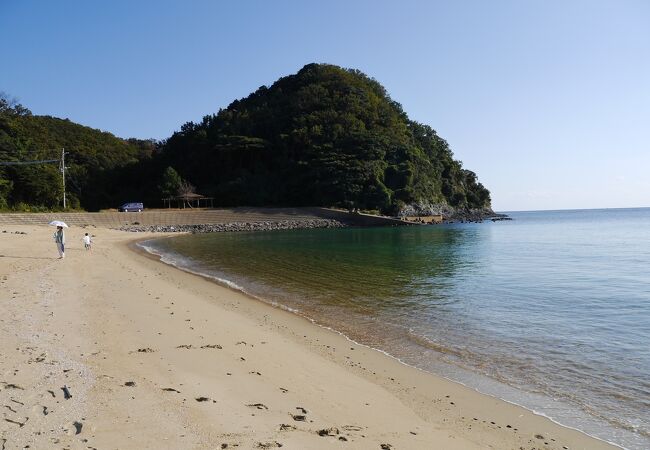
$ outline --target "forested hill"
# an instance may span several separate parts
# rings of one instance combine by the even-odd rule
[[[449,146],[431,127],[412,121],[379,83],[358,71],[325,64],[308,64],[296,74],[279,79],[269,87],[263,86],[246,98],[234,102],[216,114],[205,116],[200,123],[189,122],[164,142],[126,140],[64,120],[46,116],[33,116],[23,107],[0,97],[0,161],[13,160],[57,159],[63,146],[67,152],[67,185],[71,204],[90,210],[116,206],[125,201],[144,201],[148,207],[160,206],[160,198],[175,194],[180,185],[193,185],[196,192],[215,198],[215,205],[282,206],[333,206],[377,210],[394,214],[407,211],[431,212],[451,208],[461,210],[490,208],[490,192],[479,183],[475,174],[455,160]],[[62,191],[57,163],[40,165],[0,167],[0,208],[40,205],[51,208],[60,203]]]
[[[133,187],[116,185],[115,176],[122,173],[126,168],[150,159],[156,144],[152,141],[132,139],[128,140],[120,139],[109,133],[83,126],[70,121],[48,116],[34,116],[27,108],[10,101],[4,94],[0,99],[0,162],[13,162],[59,160],[62,149],[66,150],[66,172],[68,206],[74,208],[83,207],[93,209],[114,203],[118,196],[128,196]],[[63,193],[59,163],[55,162],[43,164],[0,166],[0,209],[12,208],[32,210],[40,208],[55,209],[61,206]]]
[[[318,205],[381,210],[394,213],[409,205],[448,205],[458,208],[490,208],[490,192],[482,186],[473,172],[463,169],[461,163],[455,160],[447,143],[430,127],[410,120],[397,102],[393,101],[379,83],[360,72],[324,64],[308,64],[294,75],[281,78],[269,87],[262,87],[244,99],[235,101],[225,109],[206,117],[199,123],[187,123],[165,143],[161,158],[197,187],[200,192],[214,195],[222,205]]]

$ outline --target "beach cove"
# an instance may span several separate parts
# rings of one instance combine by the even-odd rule
[[[614,447],[514,405],[413,368],[300,317],[194,275],[180,271],[134,249],[134,241],[162,235],[149,233],[132,234],[100,228],[72,228],[67,230],[68,244],[65,260],[57,260],[50,227],[11,225],[0,236],[0,279],[2,283],[0,404],[4,419],[0,425],[0,443],[7,448],[108,448],[131,449],[156,448],[239,448],[462,449],[482,448],[515,449],[597,449]],[[81,238],[88,229],[95,235],[93,252],[84,252]],[[62,387],[66,387],[72,398],[65,399]]]

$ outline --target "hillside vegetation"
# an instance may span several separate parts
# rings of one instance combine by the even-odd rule
[[[399,104],[392,100],[380,84],[357,70],[347,70],[333,65],[309,64],[294,75],[281,78],[269,87],[262,87],[244,99],[238,100],[216,114],[207,116],[199,123],[188,122],[165,143],[161,158],[206,193],[213,194],[223,204],[269,205],[274,204],[342,206],[395,212],[407,205],[441,204],[461,208],[490,208],[490,192],[478,182],[475,174],[464,168],[454,157],[448,145],[431,127],[410,120]]]
[[[0,124],[0,151],[21,159],[34,149],[42,158],[57,157],[52,153],[64,146],[70,151],[70,177],[76,184],[73,193],[81,207],[94,209],[137,198],[153,205],[183,180],[195,186],[197,192],[214,197],[217,205],[338,206],[348,208],[372,209],[393,213],[415,208],[450,207],[460,209],[490,209],[490,192],[478,181],[475,173],[466,169],[455,159],[447,143],[429,126],[412,121],[379,83],[358,71],[325,64],[308,64],[295,75],[286,76],[213,114],[204,117],[200,123],[189,122],[165,141],[156,145],[149,141],[125,140],[63,120],[26,114],[5,114]],[[57,165],[34,168],[6,168],[0,174],[0,183],[11,183],[9,194],[3,195],[8,203],[24,202],[52,206],[60,194],[55,187]],[[32,169],[43,174],[40,190],[20,180]]]
[[[47,116],[35,116],[25,107],[9,100],[6,96],[0,96],[0,161],[9,162],[60,160],[62,148],[66,150],[66,193],[69,207],[92,209],[113,205],[117,198],[129,195],[137,184],[119,185],[114,183],[116,174],[125,171],[127,167],[137,165],[152,157],[155,146],[155,142],[132,139],[128,140],[120,139],[109,133],[83,126],[64,119]],[[61,207],[63,194],[60,165],[58,161],[52,163],[0,166],[0,208],[5,209],[11,207],[24,210],[56,209]]]

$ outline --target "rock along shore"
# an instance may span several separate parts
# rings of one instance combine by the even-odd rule
[[[480,223],[484,221],[489,220],[493,222],[513,219],[504,214],[496,213],[490,208],[459,208],[444,204],[425,203],[415,203],[407,205],[399,211],[398,217],[413,217],[442,216],[442,223]]]
[[[165,233],[176,232],[202,233],[221,232],[264,231],[303,229],[328,228],[341,228],[349,226],[342,222],[331,219],[305,219],[303,220],[265,221],[257,222],[238,222],[211,224],[179,225],[160,225],[142,226],[136,223],[116,228],[121,231],[134,232],[161,232]]]

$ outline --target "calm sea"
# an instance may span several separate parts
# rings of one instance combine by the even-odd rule
[[[145,246],[171,264],[207,275],[263,299],[292,309],[359,342],[378,348],[409,364],[456,380],[479,390],[522,405],[559,422],[631,449],[650,448],[650,208],[636,209],[580,210],[509,213],[513,221],[492,223],[386,228],[359,228],[186,235],[147,242]]]

